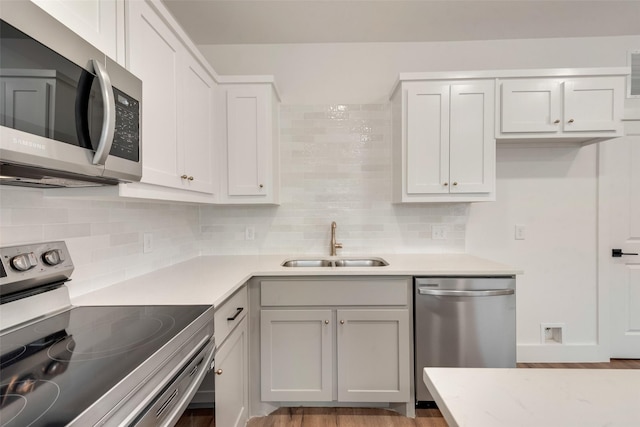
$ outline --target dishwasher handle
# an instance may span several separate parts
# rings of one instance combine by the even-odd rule
[[[444,290],[434,289],[419,287],[417,292],[421,295],[438,296],[467,297],[479,297],[496,296],[513,295],[516,291],[513,289],[479,290]]]

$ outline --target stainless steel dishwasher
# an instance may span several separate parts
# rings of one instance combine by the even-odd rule
[[[470,367],[511,368],[516,366],[516,333],[515,278],[511,276],[497,277],[435,277],[415,278],[414,316],[415,346],[415,386],[417,403],[434,401],[423,382],[423,367]]]

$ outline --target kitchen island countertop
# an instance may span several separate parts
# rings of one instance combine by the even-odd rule
[[[77,305],[161,305],[166,304],[187,305],[204,304],[217,306],[222,303],[248,280],[256,276],[362,276],[366,275],[387,276],[470,276],[511,275],[522,274],[520,270],[503,264],[466,254],[390,254],[381,255],[390,265],[381,267],[282,267],[282,262],[287,259],[332,259],[336,257],[316,256],[295,257],[283,255],[245,255],[201,256],[179,263],[88,293],[72,297],[72,304]],[[337,258],[361,258],[356,256],[345,256]]]
[[[450,427],[522,427],[615,426],[624,427],[640,425],[640,370],[628,369],[532,369],[450,368],[425,368],[423,379],[444,417]]]

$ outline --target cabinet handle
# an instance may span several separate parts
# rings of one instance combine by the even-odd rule
[[[236,309],[236,313],[231,317],[229,317],[228,316],[227,321],[232,321],[236,320],[236,319],[240,314],[242,312],[244,308],[243,307],[239,307]]]
[[[182,176],[181,174],[181,179],[186,179],[189,177],[185,174],[183,174]]]
[[[329,320],[325,320],[324,323],[326,325],[330,324],[329,323]]]
[[[223,371],[222,369],[218,369],[215,373],[218,375],[222,375]]]
[[[447,185],[448,187],[448,182],[446,182],[442,184],[446,187]]]
[[[561,122],[559,121],[561,120],[557,119],[552,123],[557,124]]]
[[[457,182],[453,182],[453,186],[457,186],[459,184]]]
[[[569,118],[568,123],[573,123],[574,121],[574,119],[570,119]]]
[[[193,176],[189,176],[188,179],[189,181],[193,181],[194,179],[194,177]]]
[[[265,186],[263,184],[259,184],[259,188],[263,189],[262,188]]]
[[[345,321],[344,320],[340,320],[340,324],[343,325],[344,325]]]

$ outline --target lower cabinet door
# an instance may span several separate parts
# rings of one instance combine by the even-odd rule
[[[337,326],[338,400],[346,402],[406,402],[410,400],[410,334],[408,309],[368,309],[366,310],[337,310]]]
[[[263,401],[332,401],[332,358],[333,353],[332,310],[261,310],[261,397]]]
[[[246,317],[229,336],[218,350],[215,356],[215,427],[241,427],[246,424],[248,417],[248,383],[247,322]]]

